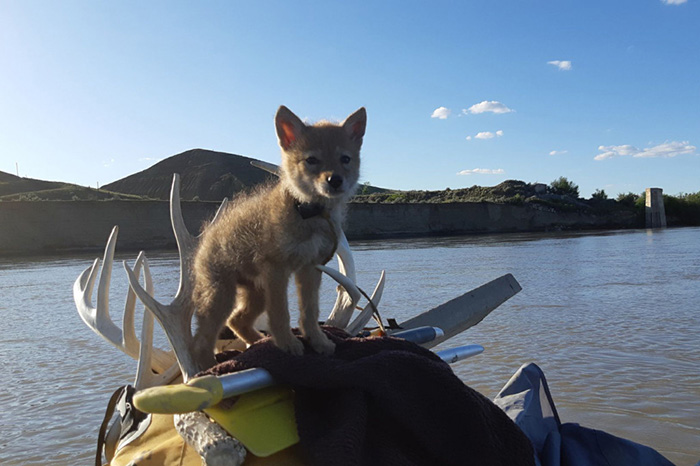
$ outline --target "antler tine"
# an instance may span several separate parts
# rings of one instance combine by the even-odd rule
[[[352,316],[355,307],[360,297],[360,290],[354,291],[343,285],[343,287],[338,289],[335,305],[326,322],[327,324],[342,328],[346,328]],[[338,259],[339,269],[340,273],[347,277],[353,283],[353,287],[356,288],[356,273],[354,259],[344,232],[341,231],[338,240],[338,246],[336,252]]]
[[[338,283],[344,290],[346,290],[355,304],[360,299],[361,293],[353,281],[346,276],[342,274],[338,271],[329,267],[322,265],[316,265],[317,269],[325,273]],[[336,325],[331,323],[327,321],[331,325]]]
[[[137,373],[134,386],[137,390],[158,385],[151,370],[152,358],[154,317],[148,308],[144,308],[141,335],[141,343],[137,368]],[[152,279],[149,266],[144,252],[142,250],[138,256],[134,267],[135,269],[143,262],[143,268],[147,293],[152,296],[154,292]],[[129,288],[129,297],[135,301],[136,296],[130,285]]]
[[[182,212],[180,196],[180,176],[176,172],[173,176],[170,199],[170,207],[171,221],[179,252],[180,270],[180,277],[179,286],[175,298],[176,301],[180,302],[184,299],[189,299],[191,283],[190,270],[190,262],[197,244],[197,239],[189,233],[185,224]]]
[[[73,289],[74,301],[79,312],[81,319],[91,328],[93,327],[94,317],[94,312],[92,306],[92,295],[96,278],[96,274],[97,268],[100,263],[100,259],[96,258],[91,266],[85,269],[79,276],[74,283]]]
[[[354,335],[364,328],[371,318],[375,308],[379,303],[383,294],[385,279],[385,271],[382,270],[379,280],[372,294],[368,303],[357,318],[350,325],[346,327],[346,331],[351,335]]]
[[[198,368],[189,352],[189,347],[192,339],[191,328],[191,306],[185,306],[177,302],[177,296],[170,305],[163,305],[150,295],[146,291],[140,284],[136,276],[125,260],[123,264],[127,275],[129,284],[137,296],[159,321],[174,351],[185,380],[198,372]]]
[[[280,176],[280,166],[270,163],[258,160],[253,160],[249,163],[252,165],[276,176]]]
[[[134,386],[137,390],[154,386],[166,384],[176,377],[180,369],[175,359],[171,358],[172,361],[170,367],[156,376],[151,369],[154,351],[153,342],[154,317],[149,309],[145,307],[144,311],[141,335],[141,344],[137,368],[137,374]],[[146,287],[146,291],[149,295],[153,296],[153,284],[149,266],[145,255],[142,251],[138,256],[137,261],[142,260]],[[130,286],[130,292],[133,293],[133,291]]]
[[[80,275],[74,284],[73,290],[74,300],[80,316],[85,323],[96,333],[131,357],[136,358],[140,347],[132,341],[126,342],[123,338],[123,332],[114,324],[109,315],[109,289],[114,253],[119,228],[115,226],[111,233],[106,246],[101,268],[96,301],[96,307],[92,307],[92,295],[96,278],[97,267],[101,260],[96,259],[93,264]]]
[[[229,200],[228,198],[224,198],[221,203],[215,214],[213,219],[211,223],[213,224],[219,220],[223,211],[228,204]],[[197,237],[197,238],[201,238],[201,234]]]
[[[114,226],[106,246],[103,258],[102,266],[100,272],[100,277],[98,285],[96,303],[96,316],[99,321],[101,316],[106,318],[110,323],[109,308],[109,287],[111,280],[111,274],[114,255],[118,233],[118,226]]]
[[[179,370],[174,356],[171,352],[167,352],[153,346],[153,315],[146,307],[144,311],[140,344],[136,338],[134,322],[136,295],[130,286],[127,297],[127,303],[124,315],[124,339],[131,338],[140,346],[138,357],[137,373],[135,388],[143,388],[162,384],[172,380]],[[146,290],[149,295],[153,296],[153,284],[149,266],[145,253],[141,250],[134,264],[134,274],[139,277],[142,266]],[[154,376],[154,371],[160,374]]]
[[[136,297],[129,286],[127,293],[127,297],[125,303],[122,328],[123,336],[123,340],[127,346],[139,346],[140,344],[136,336],[134,321]],[[137,276],[140,276],[142,265],[144,260],[144,256],[143,252],[140,252],[135,262],[134,271]]]
[[[180,191],[180,176],[176,172],[173,176],[170,199],[170,207],[171,221],[179,252],[180,270],[180,280],[178,289],[175,299],[179,302],[190,299],[192,280],[191,273],[191,263],[198,243],[201,236],[194,236],[188,230],[185,224],[181,206]],[[228,203],[228,198],[224,198],[217,211],[211,223],[214,223],[219,220],[223,211]]]

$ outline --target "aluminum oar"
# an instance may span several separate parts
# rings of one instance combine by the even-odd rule
[[[275,380],[267,370],[260,368],[254,368],[220,376],[206,376],[193,379],[186,384],[170,385],[151,388],[137,392],[134,396],[134,404],[139,410],[152,413],[173,414],[205,409],[216,405],[223,399],[241,395],[257,390],[275,385]],[[484,349],[479,345],[468,345],[446,350],[435,353],[446,362],[453,363],[481,353]]]

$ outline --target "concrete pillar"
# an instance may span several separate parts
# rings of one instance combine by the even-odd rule
[[[663,192],[661,188],[646,188],[646,202],[645,206],[646,222],[646,228],[665,228],[667,225],[663,197]]]

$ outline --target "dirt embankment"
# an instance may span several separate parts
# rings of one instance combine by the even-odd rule
[[[104,201],[0,202],[0,256],[63,253],[78,251],[101,251],[113,226],[118,225],[120,230],[117,247],[122,250],[175,248],[175,240],[171,230],[168,201],[114,201]],[[536,205],[513,205],[481,202],[477,203],[409,204],[351,204],[348,213],[346,232],[349,239],[407,237],[484,233],[616,228],[638,227],[634,216],[601,216],[580,212],[559,212]],[[182,202],[182,208],[186,223],[191,233],[199,232],[203,223],[212,217],[219,204],[214,202]]]

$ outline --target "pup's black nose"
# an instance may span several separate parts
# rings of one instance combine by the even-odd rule
[[[343,180],[342,176],[334,174],[330,176],[326,179],[329,184],[333,189],[337,189],[342,185],[343,181]]]

